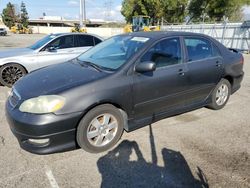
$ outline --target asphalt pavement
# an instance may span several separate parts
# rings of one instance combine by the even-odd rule
[[[99,154],[90,154],[80,149],[73,151],[62,153],[41,156],[32,154],[25,151],[20,148],[16,139],[11,132],[7,123],[5,116],[4,106],[10,89],[0,86],[0,187],[18,187],[29,188],[50,187],[54,188],[61,187],[101,187],[105,188],[116,187],[217,187],[250,187],[250,73],[250,56],[245,54],[245,61],[244,65],[245,75],[241,89],[231,97],[227,105],[223,110],[215,111],[204,108],[187,113],[162,120],[151,125],[129,133],[124,132],[121,140],[114,148],[106,152]],[[7,48],[29,46],[44,35],[12,35],[5,37],[0,37],[0,50]]]

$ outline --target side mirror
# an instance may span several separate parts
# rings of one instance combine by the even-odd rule
[[[50,52],[56,52],[56,48],[54,47],[49,47],[45,49],[47,50],[45,51]]]
[[[149,72],[155,71],[156,67],[156,64],[154,62],[150,61],[145,61],[147,62],[143,62],[136,65],[135,70],[135,71],[140,73]]]

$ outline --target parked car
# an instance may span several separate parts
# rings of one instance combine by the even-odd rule
[[[4,28],[0,28],[0,36],[6,36],[7,34],[7,30]]]
[[[89,152],[95,153],[104,151],[112,147],[120,138],[124,130],[131,131],[164,118],[206,106],[216,110],[223,108],[226,104],[230,96],[240,88],[243,77],[243,54],[228,49],[211,37],[199,34],[180,32],[137,32],[135,33],[116,36],[107,40],[71,61],[65,63],[47,67],[36,71],[24,77],[14,85],[12,92],[6,103],[6,114],[11,130],[17,138],[22,148],[28,151],[39,154],[45,154],[64,151],[80,147]]]
[[[37,69],[50,65],[67,61],[76,57],[90,48],[94,46],[103,41],[101,37],[94,35],[90,34],[68,33],[62,34],[51,34],[43,38],[34,44],[26,48],[22,48],[14,49],[10,50],[0,51],[0,84],[5,86],[10,87],[19,79],[28,73]]]

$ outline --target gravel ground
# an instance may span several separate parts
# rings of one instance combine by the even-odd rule
[[[99,154],[90,154],[80,150],[43,156],[35,155],[22,150],[20,148],[17,141],[11,132],[6,121],[4,110],[5,101],[10,90],[0,86],[0,187],[50,187],[54,188],[59,187],[150,187],[235,187],[250,187],[250,120],[249,116],[250,112],[250,56],[245,56],[245,77],[241,89],[231,97],[227,106],[223,109],[219,111],[214,111],[204,108],[177,116],[168,118],[130,133],[125,133],[119,143],[111,150],[107,152]],[[18,47],[27,46],[43,36],[41,35],[11,35],[6,37],[0,37],[0,49],[11,47]]]

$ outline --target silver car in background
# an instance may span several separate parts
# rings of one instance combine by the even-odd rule
[[[90,34],[74,33],[66,33],[62,34],[52,34],[48,35],[37,42],[31,46],[26,48],[22,48],[0,51],[0,84],[8,87],[12,87],[15,82],[26,74],[37,69],[54,64],[65,62],[74,58],[78,56],[92,47],[103,41],[101,37],[94,35]]]
[[[7,34],[7,30],[4,28],[0,28],[0,36],[6,36]]]

